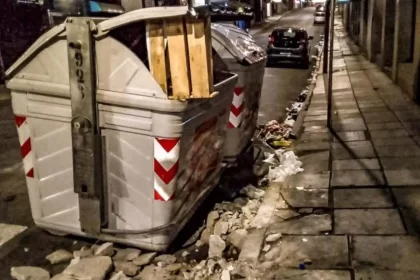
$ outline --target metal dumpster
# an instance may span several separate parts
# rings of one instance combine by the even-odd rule
[[[72,67],[83,65],[77,52],[81,47],[69,40],[72,30],[64,24],[54,27],[39,38],[7,72],[7,87],[12,91],[12,104],[19,136],[33,218],[36,225],[50,231],[97,238],[152,250],[165,250],[201,202],[216,184],[219,179],[230,106],[237,74],[214,71],[214,94],[209,98],[182,101],[169,99],[148,68],[147,52],[142,51],[138,43],[134,48],[122,36],[119,28],[134,25],[132,30],[139,30],[138,23],[155,15],[186,16],[188,7],[141,9],[95,24],[91,21],[86,24],[102,36],[92,37],[93,58],[85,57],[84,63],[91,60],[96,71],[94,78],[79,72],[72,73]],[[101,168],[95,174],[101,178],[96,185],[101,198],[97,202],[89,194],[89,184],[80,179],[93,171],[75,164],[86,151],[74,149],[89,132],[88,122],[78,120],[74,113],[78,106],[73,99],[73,83],[91,78],[93,82],[93,116],[97,116],[97,134],[101,149],[86,154],[86,162],[95,156],[94,152],[100,152],[97,163]],[[94,224],[98,215],[100,230],[96,233],[89,229]],[[76,126],[82,138],[73,133]],[[83,94],[77,98],[87,98]],[[133,32],[125,30],[131,36]]]
[[[250,35],[233,25],[227,24],[212,24],[212,43],[213,47],[220,56],[230,71],[238,74],[238,81],[234,89],[234,95],[230,111],[228,127],[228,135],[225,143],[224,152],[224,160],[229,163],[234,163],[238,156],[242,153],[249,143],[255,131],[257,124],[259,105],[266,61],[266,54],[264,50],[257,45]]]

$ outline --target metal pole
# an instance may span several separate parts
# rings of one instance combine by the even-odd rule
[[[327,90],[328,98],[328,111],[327,124],[330,129],[332,128],[332,119],[331,121],[332,115],[331,113],[332,109],[332,80],[333,56],[334,34],[334,13],[336,0],[330,0],[330,21],[329,26],[330,24],[329,45],[328,66],[328,86]]]
[[[330,28],[329,24],[330,20],[330,8],[329,8],[331,0],[328,0],[326,3],[326,13],[324,31],[324,36],[323,63],[323,73],[326,74],[328,70],[328,50],[329,36]]]

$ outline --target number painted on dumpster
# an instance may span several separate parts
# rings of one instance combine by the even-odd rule
[[[74,59],[75,57],[76,73],[77,81],[79,90],[82,98],[84,98],[85,94],[84,91],[85,87],[84,84],[85,80],[84,82],[83,60],[83,56],[79,49],[78,48],[75,52]]]

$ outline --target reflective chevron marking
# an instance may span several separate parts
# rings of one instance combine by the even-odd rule
[[[235,87],[234,89],[234,93],[232,103],[230,109],[230,114],[229,119],[228,128],[237,128],[240,126],[242,119],[242,113],[244,105],[244,99],[245,95],[242,87]]]
[[[24,169],[27,177],[34,178],[33,161],[33,155],[32,151],[30,133],[29,126],[27,122],[26,117],[19,116],[15,116],[15,120],[18,132],[19,141],[21,148],[21,154],[23,161]]]
[[[155,138],[154,143],[154,174],[155,172],[154,181],[154,199],[161,201],[168,201],[173,199],[173,195],[175,191],[176,177],[178,170],[179,166],[179,162],[180,144],[178,138]]]

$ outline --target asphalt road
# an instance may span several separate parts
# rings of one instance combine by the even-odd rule
[[[4,244],[0,241],[0,279],[10,279],[10,266],[28,265],[44,267],[54,274],[62,270],[64,266],[51,266],[45,258],[45,256],[57,249],[65,249],[72,251],[93,242],[92,241],[70,236],[64,237],[53,236],[35,227],[32,221],[24,175],[20,159],[20,152],[13,115],[10,104],[2,102],[0,106],[0,123],[2,127],[0,134],[0,170],[12,168],[7,172],[0,172],[0,223],[23,225],[29,227],[22,234]],[[265,123],[272,119],[281,120],[285,115],[285,109],[305,87],[310,70],[304,70],[290,66],[281,66],[274,68],[266,68],[260,108],[259,123]],[[294,11],[279,20],[277,26],[297,26],[306,28],[313,37],[312,46],[318,42],[323,31],[323,26],[313,26],[313,18],[314,8],[307,8]],[[270,30],[254,36],[259,45],[266,45],[270,31]]]
[[[290,64],[285,64],[275,67],[266,67],[262,92],[260,107],[259,118],[258,123],[263,124],[271,120],[282,120],[285,116],[287,107],[305,87],[312,67],[308,70],[304,69],[299,69],[298,66]],[[310,44],[314,46],[319,42],[321,33],[323,35],[323,25],[319,25],[313,26],[315,7],[309,7],[294,11],[282,17],[274,27],[302,27],[307,29],[309,35],[314,37]],[[263,33],[253,36],[259,45],[266,47],[268,41],[268,37],[272,29]],[[312,47],[312,54],[315,54],[315,48]]]

